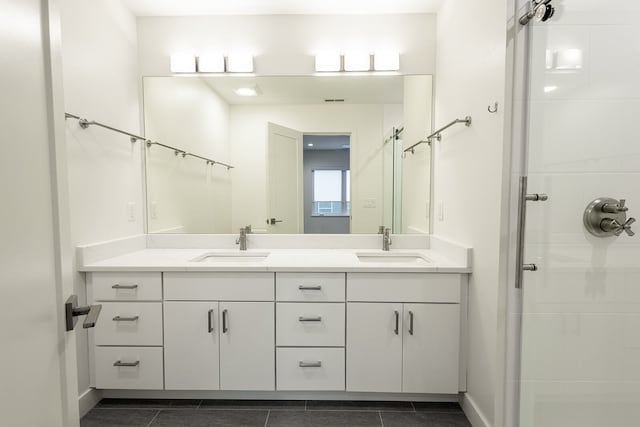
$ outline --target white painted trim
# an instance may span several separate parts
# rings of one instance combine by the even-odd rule
[[[386,393],[342,392],[338,391],[326,392],[300,391],[266,391],[262,392],[256,391],[184,391],[162,390],[103,390],[103,397],[108,398],[159,399],[224,399],[289,400],[330,400],[401,401],[446,402],[456,402],[460,400],[458,394],[423,394],[401,393]]]
[[[84,392],[79,395],[78,400],[79,414],[81,418],[88,413],[91,409],[95,407],[100,400],[102,399],[103,395],[103,390],[97,390],[93,388],[89,388]]]
[[[492,427],[492,426],[487,419],[473,399],[468,393],[462,395],[460,403],[463,410],[465,414],[471,423],[473,427]]]

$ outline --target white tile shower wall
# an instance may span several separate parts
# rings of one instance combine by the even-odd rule
[[[67,0],[61,3],[63,79],[66,111],[121,128],[136,133],[140,132],[140,123],[136,20],[118,0],[99,0],[88,2],[81,0]],[[75,120],[67,120],[66,127],[71,236],[73,246],[143,233],[143,205],[141,143],[132,144],[127,137],[94,126],[83,131]],[[86,331],[79,329],[77,333],[79,395],[89,388],[88,348]],[[84,276],[76,272],[74,279],[75,292],[84,300]],[[128,203],[134,203],[133,222],[128,219]]]
[[[606,14],[597,2],[564,2],[561,13],[549,23],[535,27],[532,36],[532,84],[531,88],[529,186],[531,191],[548,193],[551,199],[543,206],[531,206],[528,211],[526,259],[541,264],[540,274],[528,274],[525,281],[523,322],[521,424],[525,427],[632,425],[639,417],[640,349],[640,292],[637,285],[640,281],[640,237],[596,238],[587,233],[582,224],[582,215],[587,203],[598,197],[626,198],[630,216],[640,217],[640,132],[635,124],[640,113],[640,92],[637,80],[640,69],[640,28],[636,18],[640,7],[635,0],[608,2]],[[557,51],[576,47],[584,52],[582,68],[575,70],[545,69],[545,50]]]
[[[174,152],[157,146],[147,147],[147,200],[149,232],[165,232],[172,229],[181,233],[228,233],[231,229],[231,181],[235,171],[229,171],[221,166],[212,166],[197,158],[176,156]],[[146,137],[211,159],[230,164],[229,133],[229,105],[208,85],[202,80],[188,77],[178,78],[144,78],[145,126]]]
[[[169,75],[169,57],[172,53],[182,51],[197,53],[212,49],[228,53],[238,51],[249,51],[255,55],[255,70],[261,75],[306,75],[314,72],[314,56],[318,51],[329,50],[339,51],[392,49],[401,52],[401,72],[408,74],[433,74],[435,67],[435,45],[436,19],[434,14],[399,14],[393,15],[289,15],[233,16],[183,17],[138,17],[140,65],[141,75]]]
[[[498,347],[499,309],[499,294],[501,251],[503,181],[509,182],[503,175],[503,167],[510,159],[504,159],[504,115],[506,33],[506,2],[497,0],[478,1],[447,0],[438,12],[437,70],[435,80],[435,128],[468,114],[473,117],[472,127],[457,126],[443,133],[443,141],[435,143],[434,158],[434,203],[443,202],[445,209],[444,221],[434,220],[434,234],[473,246],[473,273],[470,277],[469,290],[469,355],[467,392],[463,400],[463,406],[474,425],[494,426],[496,401]],[[502,107],[497,114],[490,114],[486,108],[496,102]]]

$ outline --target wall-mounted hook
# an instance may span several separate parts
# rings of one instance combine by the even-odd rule
[[[493,109],[491,105],[488,106],[488,112],[494,114],[498,112],[498,108],[499,106],[498,102],[495,102],[493,107]]]

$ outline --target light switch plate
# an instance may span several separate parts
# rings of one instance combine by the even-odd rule
[[[134,202],[130,202],[128,203],[127,204],[127,217],[129,222],[135,222],[135,204]]]
[[[158,217],[158,204],[156,201],[152,201],[150,205],[150,215],[151,219],[157,219]]]
[[[444,221],[444,203],[443,201],[439,201],[438,204],[438,220],[440,221]]]
[[[376,199],[365,199],[364,206],[364,208],[375,208],[376,206]]]

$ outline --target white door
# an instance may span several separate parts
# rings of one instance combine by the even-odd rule
[[[403,339],[403,392],[412,393],[432,393],[453,394],[458,393],[459,387],[459,329],[460,317],[459,304],[404,304]]]
[[[267,160],[267,229],[269,233],[288,234],[303,233],[303,189],[302,166],[303,159],[302,132],[271,123],[268,123]]]
[[[69,254],[71,248],[63,225],[67,219],[65,193],[66,184],[64,165],[57,161],[64,153],[63,113],[59,89],[60,63],[53,65],[48,53],[55,43],[42,30],[52,24],[51,31],[56,32],[55,16],[49,23],[49,2],[37,0],[4,1],[0,2],[0,51],[4,55],[0,67],[0,126],[2,130],[0,164],[0,308],[0,340],[2,347],[0,354],[0,424],[7,426],[78,426],[78,402],[75,334],[65,331],[63,303],[71,293]]]
[[[220,325],[221,329],[220,342],[220,390],[275,390],[275,311],[273,302],[220,302]]]
[[[218,302],[165,302],[164,307],[164,344],[165,386],[166,390],[219,390],[219,338],[220,332]]]
[[[402,392],[402,314],[403,306],[399,303],[347,303],[347,362],[346,366],[347,378],[346,385],[347,391],[372,392]]]

